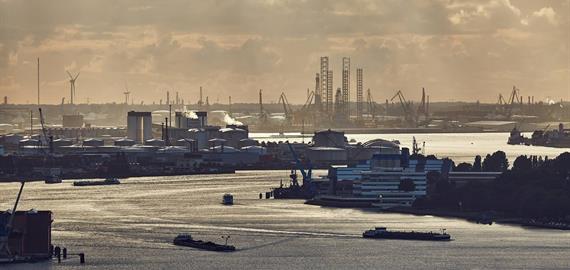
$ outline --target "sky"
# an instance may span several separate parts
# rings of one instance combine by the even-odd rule
[[[188,103],[196,103],[200,85],[211,102],[227,103],[229,95],[233,102],[256,102],[259,89],[263,89],[265,102],[276,102],[283,91],[291,103],[305,103],[307,89],[313,90],[321,56],[329,56],[334,74],[334,89],[340,86],[342,57],[351,57],[351,101],[356,99],[356,67],[364,68],[364,89],[370,88],[374,100],[381,102],[392,97],[400,89],[409,100],[419,100],[423,86],[432,101],[467,101],[496,102],[500,92],[507,97],[515,84],[523,96],[535,95],[535,100],[570,100],[570,0],[493,0],[471,1],[449,0],[393,0],[377,1],[361,0],[339,1],[335,0],[263,1],[235,0],[189,1],[113,1],[101,0],[52,1],[0,0],[0,96],[8,96],[9,103],[35,103],[37,99],[36,58],[40,58],[41,103],[61,103],[62,98],[69,102],[70,83],[66,71],[80,74],[76,82],[76,101],[83,103],[123,102],[125,89],[129,90],[135,103],[151,103],[166,99],[166,91],[177,92]]]

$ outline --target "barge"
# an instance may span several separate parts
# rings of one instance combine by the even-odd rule
[[[426,232],[404,231],[388,231],[386,227],[377,227],[373,229],[365,231],[363,234],[363,238],[384,239],[389,239],[412,240],[437,241],[451,241],[451,236],[446,233],[443,228],[442,233]]]
[[[75,186],[90,186],[109,185],[116,185],[120,184],[120,182],[117,178],[111,177],[113,178],[106,178],[105,180],[95,181],[74,181],[73,184]]]
[[[224,244],[224,245],[211,242],[208,241],[194,240],[190,234],[180,234],[174,239],[173,243],[174,245],[191,247],[210,251],[223,252],[232,252],[236,250],[235,246]]]

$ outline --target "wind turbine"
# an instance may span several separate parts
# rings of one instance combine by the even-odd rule
[[[78,77],[80,74],[80,72],[79,72],[74,76],[68,71],[66,71],[70,78],[70,81],[69,79],[71,89],[70,90],[70,104],[74,104],[74,98],[76,94],[75,87],[75,82]]]
[[[131,92],[128,89],[128,87],[126,83],[125,86],[125,92],[122,93],[125,95],[125,104],[128,105],[129,96]]]

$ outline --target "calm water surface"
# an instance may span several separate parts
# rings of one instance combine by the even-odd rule
[[[509,145],[506,143],[510,133],[435,133],[431,134],[345,134],[349,140],[353,139],[359,142],[365,142],[369,140],[376,139],[396,140],[400,141],[402,147],[407,147],[411,149],[413,136],[421,147],[425,141],[425,154],[434,154],[439,158],[447,157],[452,158],[456,163],[463,162],[468,162],[472,163],[476,155],[480,155],[483,157],[487,154],[500,150],[504,151],[507,155],[512,164],[515,158],[520,155],[532,155],[547,156],[551,158],[558,156],[561,152],[570,151],[570,148],[555,148],[535,146],[515,145]],[[278,138],[276,133],[255,133],[250,135],[263,141],[283,141],[287,140],[292,141],[301,142],[302,139],[299,133],[284,133],[289,137],[286,139]],[[312,139],[308,137],[304,142],[308,142]],[[527,132],[524,136],[531,136]]]
[[[20,209],[48,209],[54,211],[53,242],[58,245],[65,246],[72,252],[86,252],[87,265],[80,266],[76,257],[61,264],[53,263],[24,264],[11,266],[0,265],[1,269],[570,269],[570,232],[526,228],[506,225],[479,225],[461,220],[428,216],[418,216],[347,209],[324,208],[305,204],[298,200],[258,200],[258,194],[278,184],[281,179],[287,180],[287,171],[252,172],[248,171],[230,175],[160,177],[127,179],[117,186],[73,187],[70,182],[53,185],[34,183],[27,185],[23,194]],[[438,230],[445,227],[455,240],[447,243],[388,240],[369,240],[360,238],[362,231],[378,225],[384,225],[390,228],[412,230]],[[233,253],[217,253],[174,246],[170,242],[180,232],[189,232],[199,239],[222,242],[221,235],[231,235],[230,242],[239,249]],[[18,184],[0,184],[0,209],[8,209],[13,202],[18,188]],[[219,202],[226,191],[234,194],[236,205],[224,206]]]

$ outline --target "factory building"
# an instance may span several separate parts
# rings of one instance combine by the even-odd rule
[[[325,164],[342,164],[346,163],[347,159],[347,153],[346,149],[335,147],[310,147],[306,149],[305,154],[306,158],[311,161],[314,165]]]
[[[78,115],[63,115],[62,120],[62,124],[63,128],[79,128],[83,127],[84,123],[84,119],[83,115],[76,114]]]
[[[313,140],[313,147],[329,147],[344,148],[347,143],[346,137],[344,136],[344,132],[336,131],[330,129],[326,130],[320,131],[314,133]]]
[[[152,139],[152,117],[151,112],[141,112],[129,111],[127,118],[127,137],[133,140],[138,143],[142,143],[147,140]]]
[[[226,145],[236,148],[239,148],[241,140],[247,139],[249,134],[248,134],[247,130],[246,130],[239,128],[224,128],[219,130],[220,136],[220,138],[226,140]]]
[[[175,112],[175,124],[176,128],[182,129],[201,128],[207,126],[208,122],[207,121],[207,112],[203,111],[199,111],[197,112]]]

